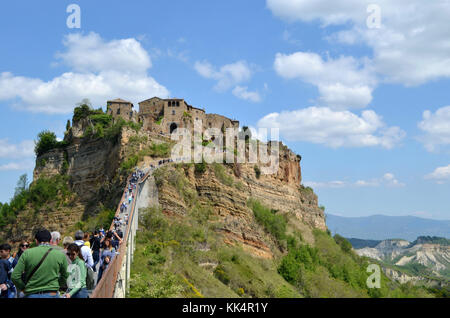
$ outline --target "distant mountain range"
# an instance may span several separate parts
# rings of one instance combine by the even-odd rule
[[[418,236],[434,236],[450,238],[450,220],[433,220],[410,216],[392,216],[376,215],[365,217],[343,217],[330,214],[326,215],[326,223],[332,234],[338,233],[342,236],[349,238],[356,238],[366,240],[382,240],[398,238],[413,242]]]
[[[440,286],[450,290],[450,240],[443,238],[426,236],[417,238],[414,242],[399,239],[379,241],[377,245],[373,247],[371,245],[377,241],[370,240],[350,239],[357,254],[361,256],[365,256],[381,262],[383,266],[383,269],[388,276],[403,283],[410,281],[417,283],[424,283],[428,285]]]

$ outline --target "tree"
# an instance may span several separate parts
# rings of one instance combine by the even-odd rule
[[[28,181],[27,174],[24,174],[20,176],[16,186],[15,191],[14,197],[18,196],[19,195],[28,188]]]
[[[70,120],[67,120],[66,129],[67,132],[70,130],[71,126]]]
[[[38,157],[48,151],[57,147],[58,143],[56,135],[52,132],[48,130],[44,130],[38,134],[38,139],[35,143],[35,152]]]
[[[82,119],[87,118],[91,113],[92,109],[90,101],[88,99],[84,99],[79,103],[77,103],[77,107],[75,107],[74,112],[73,118],[73,122],[77,122]]]

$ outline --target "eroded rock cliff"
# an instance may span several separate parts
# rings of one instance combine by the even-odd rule
[[[164,172],[159,177],[159,202],[165,214],[183,218],[191,207],[194,197],[205,206],[211,206],[221,223],[220,229],[226,242],[230,244],[241,243],[243,247],[256,255],[271,259],[273,251],[277,249],[273,240],[265,234],[261,226],[257,224],[253,212],[248,206],[249,199],[256,199],[277,213],[289,215],[311,228],[326,230],[324,215],[323,211],[318,207],[317,197],[310,188],[306,188],[301,185],[300,157],[292,153],[288,148],[283,146],[280,153],[280,166],[276,174],[262,175],[257,174],[253,164],[211,164],[202,172],[197,172],[194,165],[181,165],[164,168]],[[177,189],[180,176],[173,178],[179,174],[188,181],[182,183],[182,189]]]

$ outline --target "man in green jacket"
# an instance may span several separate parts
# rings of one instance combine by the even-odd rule
[[[64,254],[57,250],[53,250],[48,253],[41,265],[37,268],[44,256],[52,246],[50,245],[51,235],[49,231],[44,229],[37,232],[35,236],[37,247],[25,251],[20,258],[12,274],[11,278],[18,290],[24,291],[26,298],[59,298],[59,292],[60,287],[65,286],[68,275],[67,270],[68,263]],[[35,268],[37,269],[31,277],[31,275]],[[27,284],[22,280],[28,281]]]

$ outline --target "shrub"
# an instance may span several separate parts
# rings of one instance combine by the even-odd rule
[[[260,166],[255,165],[254,168],[255,174],[257,179],[259,179],[261,175],[261,171],[259,167]]]
[[[213,273],[215,277],[223,283],[223,284],[228,285],[230,281],[230,277],[229,276],[225,271],[224,267],[221,265],[220,265],[216,267]]]
[[[350,242],[345,238],[339,235],[340,234],[335,234],[334,238],[335,242],[339,245],[344,252],[349,253],[352,251],[352,246]]]
[[[250,207],[253,211],[257,222],[264,226],[265,229],[277,239],[279,243],[286,238],[286,233],[285,235],[287,222],[283,216],[275,214],[276,212],[264,206],[259,202],[255,200],[250,199],[248,203]]]
[[[36,141],[35,150],[36,155],[39,156],[57,147],[58,145],[56,134],[48,130],[44,130],[38,134],[38,140]]]
[[[133,155],[123,162],[122,163],[120,167],[121,171],[130,172],[133,168],[137,166],[139,158],[138,155]]]
[[[158,144],[156,143],[152,143],[152,144],[149,148],[149,155],[151,155],[153,157],[167,157],[169,154],[170,156],[171,149],[171,145],[167,143],[162,143]]]
[[[155,124],[160,125],[164,117],[162,116],[160,116],[155,123]]]
[[[215,163],[213,164],[215,175],[219,180],[219,181],[225,185],[230,186],[234,185],[233,184],[233,179],[231,176],[227,174],[223,165],[218,163]]]
[[[202,174],[206,171],[207,164],[206,163],[203,159],[202,157],[202,162],[200,163],[195,163],[195,173]]]
[[[283,257],[281,262],[278,268],[278,273],[288,282],[294,285],[300,280],[301,274],[301,265],[295,258],[292,254],[290,254],[284,257]]]
[[[86,102],[84,103],[80,103],[79,106],[74,109],[73,122],[77,122],[88,117],[91,113],[91,109],[90,105]]]
[[[107,114],[94,114],[89,116],[94,126],[98,124],[105,128],[109,126],[111,123],[113,118],[111,115]]]

